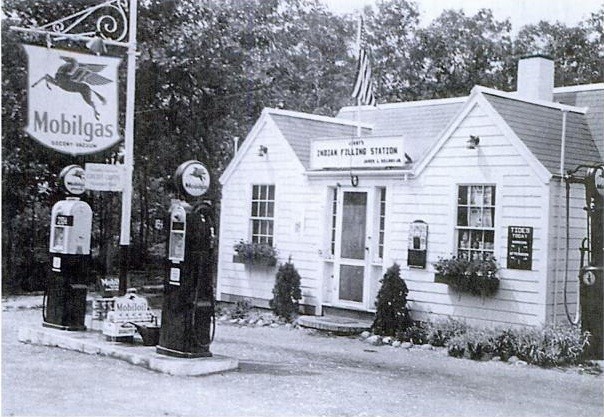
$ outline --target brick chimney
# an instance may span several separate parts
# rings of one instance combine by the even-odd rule
[[[524,57],[519,60],[518,66],[517,81],[517,92],[518,96],[528,99],[549,101],[553,101],[554,75],[554,62],[552,58],[542,55],[533,55]]]

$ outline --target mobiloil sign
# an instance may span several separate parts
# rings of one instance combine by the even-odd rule
[[[118,132],[118,67],[120,59],[112,57],[102,57],[29,45],[23,45],[28,57],[28,124],[26,128],[27,133],[42,144],[60,152],[74,155],[94,153],[106,149],[120,140]]]

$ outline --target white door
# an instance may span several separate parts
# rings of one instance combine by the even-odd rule
[[[367,244],[368,196],[367,191],[351,191],[341,190],[340,198],[341,204],[339,212],[336,251],[334,263],[336,282],[336,299],[338,304],[344,306],[363,307],[367,290],[368,250]]]

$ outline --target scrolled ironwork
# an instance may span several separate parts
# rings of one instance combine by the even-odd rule
[[[121,42],[125,40],[128,34],[128,10],[129,4],[128,0],[109,0],[97,5],[91,6],[83,10],[39,27],[37,29],[49,32],[52,35],[67,35],[71,36],[75,35],[88,36],[97,35],[106,40]]]

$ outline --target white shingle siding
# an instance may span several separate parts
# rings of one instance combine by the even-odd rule
[[[547,187],[538,179],[522,157],[480,106],[476,105],[461,122],[419,177],[407,187],[401,187],[396,197],[391,222],[395,235],[402,234],[399,242],[393,241],[393,246],[400,248],[389,255],[406,266],[406,245],[406,231],[410,222],[419,218],[429,223],[428,266],[426,271],[416,270],[404,271],[404,277],[410,289],[409,299],[411,308],[418,312],[439,315],[450,315],[470,321],[521,324],[536,324],[545,318],[545,299],[539,292],[545,266],[544,247],[547,231],[540,213],[547,203]],[[494,184],[496,188],[495,235],[495,255],[501,267],[500,274],[501,282],[500,289],[494,297],[484,299],[467,295],[462,295],[449,291],[446,285],[433,282],[433,264],[440,257],[450,257],[455,247],[455,235],[457,192],[457,184]],[[509,271],[505,269],[507,252],[507,229],[509,225],[534,226],[534,251],[532,271]],[[480,136],[480,143],[477,149],[467,149],[466,144],[470,134]]]
[[[549,233],[550,237],[549,256],[551,260],[547,269],[547,319],[552,322],[567,323],[564,305],[564,281],[566,238],[566,226],[565,185],[553,180],[550,187],[551,208],[549,218]],[[574,318],[576,309],[578,276],[580,260],[580,248],[582,239],[587,236],[586,213],[583,209],[585,205],[585,188],[579,184],[572,184],[570,194],[569,233],[570,237],[569,246],[568,273],[567,298],[569,312]],[[555,318],[554,317],[554,307],[556,303]],[[553,294],[558,294],[555,300]]]
[[[310,193],[303,173],[304,169],[297,159],[293,151],[269,117],[258,133],[247,140],[253,140],[246,153],[223,185],[222,196],[217,295],[220,300],[223,293],[241,296],[268,300],[272,298],[276,268],[251,268],[241,264],[232,262],[234,251],[232,246],[241,240],[249,241],[251,236],[249,228],[251,194],[252,184],[275,184],[274,244],[279,252],[279,263],[286,262],[290,255],[302,278],[303,303],[316,304],[316,295],[320,277],[317,271],[315,236],[319,228],[315,220],[305,221],[304,240],[295,234],[295,224],[304,220],[300,218],[306,209],[308,219],[317,209],[317,196]],[[267,156],[259,157],[257,150],[261,144],[268,148]]]

